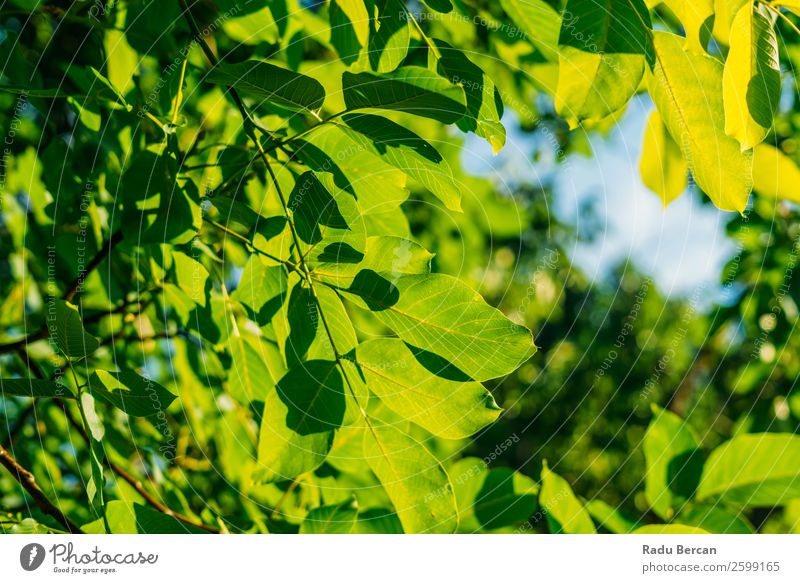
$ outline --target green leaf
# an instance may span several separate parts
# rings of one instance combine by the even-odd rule
[[[360,534],[403,534],[403,528],[396,514],[384,508],[375,508],[359,512],[358,519],[355,526],[355,533]]]
[[[267,357],[264,353],[267,349],[275,352],[275,357],[280,358],[276,347],[263,344],[249,334],[238,333],[234,331],[229,338],[227,345],[231,358],[231,368],[228,372],[228,389],[231,395],[242,405],[247,406],[253,401],[259,401],[263,402],[270,387],[274,386],[274,381],[266,363]]]
[[[756,192],[764,196],[788,200],[794,202],[800,202],[800,191],[796,188],[800,181],[800,170],[793,160],[780,150],[769,144],[763,143],[755,147],[753,153],[753,187]]]
[[[501,0],[500,4],[513,23],[526,35],[528,41],[536,47],[549,62],[558,62],[558,52],[559,36],[562,19],[556,10],[544,0]]]
[[[0,378],[0,396],[7,397],[16,396],[21,397],[40,398],[44,397],[67,398],[74,399],[75,395],[65,386],[56,381],[31,378]]]
[[[349,499],[339,504],[324,506],[311,510],[307,515],[300,527],[300,534],[349,534],[354,528],[358,514],[357,506],[353,500]]]
[[[121,221],[126,230],[133,231],[125,238],[135,244],[162,243],[184,244],[190,242],[196,235],[202,223],[202,212],[200,206],[200,196],[195,185],[190,180],[179,184],[177,160],[168,151],[161,154],[149,151],[138,153],[123,175],[121,183],[122,212]]]
[[[340,298],[335,291],[324,286],[315,286],[316,299],[309,288],[305,287],[300,279],[295,276],[289,298],[286,304],[273,320],[275,331],[287,364],[290,368],[304,360],[320,359],[325,360],[334,360],[335,356],[325,326],[326,322],[334,343],[340,354],[347,354],[357,346],[357,339],[352,324]],[[325,323],[320,318],[317,302],[325,316]]]
[[[163,414],[172,402],[177,397],[159,384],[132,371],[126,370],[115,372],[96,370],[89,379],[89,388],[93,395],[131,415],[144,417]]]
[[[365,251],[363,259],[357,263],[318,263],[312,270],[314,276],[321,280],[339,287],[349,287],[360,271],[367,269],[378,273],[390,280],[394,280],[405,275],[425,274],[430,272],[430,265],[433,255],[420,245],[406,238],[390,236],[375,236],[367,238]]]
[[[800,437],[791,434],[765,433],[744,435],[732,439],[713,450],[705,464],[697,493],[697,500],[717,500],[735,507],[777,506],[800,496],[800,466],[797,462],[800,457]]]
[[[259,481],[270,482],[287,480],[314,469],[322,464],[332,445],[335,430],[341,426],[344,417],[345,403],[343,380],[336,364],[330,361],[312,360],[299,363],[289,370],[266,395],[258,445],[258,463],[254,478]]]
[[[453,83],[462,87],[466,98],[466,112],[463,118],[456,123],[462,131],[470,131],[487,140],[496,155],[502,148],[506,140],[506,131],[501,122],[503,107],[499,92],[490,78],[461,51],[440,40],[434,40],[441,56],[436,63],[437,71]]]
[[[377,0],[377,15],[374,21],[369,41],[369,59],[371,68],[381,74],[395,70],[403,61],[407,55],[410,36],[410,28],[409,21],[404,7],[400,0]]]
[[[539,504],[546,512],[547,520],[552,533],[577,534],[595,534],[596,530],[589,514],[574,494],[567,481],[550,470],[546,462],[544,462],[541,476],[542,484],[539,496]]]
[[[366,244],[366,230],[358,206],[351,196],[337,187],[331,174],[318,174],[308,171],[297,177],[287,205],[292,213],[299,238],[311,248],[303,250],[309,265],[313,266],[319,263],[355,263],[362,260]]]
[[[483,459],[466,457],[459,460],[449,467],[449,474],[454,487],[460,518],[460,532],[475,532],[482,529],[491,530],[514,526],[527,520],[536,511],[538,487],[533,480],[509,468],[495,468],[490,470]]]
[[[364,455],[370,467],[380,481],[393,504],[406,533],[454,533],[458,525],[458,516],[451,484],[445,471],[435,457],[418,441],[394,426],[373,424],[364,433]],[[438,494],[426,500],[426,495],[432,493]]]
[[[741,212],[745,209],[750,191],[752,153],[741,152],[738,142],[724,133],[724,109],[719,88],[722,82],[722,65],[711,57],[687,53],[682,47],[680,37],[666,32],[654,32],[654,38],[657,57],[655,70],[650,79],[650,93],[666,126],[677,143],[682,145],[682,150],[696,182],[719,209]]]
[[[207,532],[187,524],[173,517],[155,510],[144,505],[121,500],[111,500],[106,507],[106,515],[112,534],[207,534]],[[102,518],[81,527],[88,534],[105,534]]]
[[[288,294],[288,276],[284,267],[271,264],[258,254],[254,254],[248,259],[238,283],[237,287],[231,294],[231,299],[244,305],[250,311],[250,318],[260,325],[266,325],[282,306]]]
[[[325,99],[325,90],[319,82],[312,78],[264,61],[250,60],[241,63],[231,64],[220,63],[207,74],[206,80],[212,83],[232,87],[243,94],[294,110],[305,111],[315,111],[321,108]]]
[[[684,510],[676,517],[680,523],[697,527],[714,534],[754,534],[754,530],[744,517],[741,511],[732,512],[718,506],[698,506]]]
[[[379,156],[388,164],[395,167],[416,180],[442,201],[449,210],[461,211],[461,193],[448,163],[433,146],[406,128],[380,116],[361,114],[350,114],[343,116],[350,136],[361,148]]]
[[[425,68],[414,66],[400,68],[390,73],[379,74],[366,72],[358,73],[345,72],[342,77],[344,99],[348,110],[371,108],[403,112],[429,118],[449,124],[457,121],[465,114],[465,97],[463,89],[459,86]]]
[[[99,346],[99,340],[85,332],[77,307],[70,303],[59,299],[53,299],[47,306],[47,323],[51,337],[65,356],[75,359],[82,359],[94,352]]]
[[[331,28],[331,37],[330,41],[345,64],[350,65],[359,59],[360,51],[368,44],[370,29],[370,18],[364,0],[331,0],[329,7],[329,17]]]
[[[633,532],[638,526],[637,521],[628,516],[619,509],[613,507],[599,499],[597,499],[586,502],[585,507],[593,520],[598,526],[614,534],[627,534]]]
[[[684,192],[687,186],[688,166],[681,153],[679,146],[672,138],[663,123],[659,112],[655,109],[651,114],[646,126],[639,165],[640,174],[644,185],[660,197],[665,207]]]
[[[574,125],[583,120],[599,120],[623,108],[636,92],[644,73],[645,62],[653,63],[652,35],[649,12],[642,0],[611,0],[607,2],[596,0],[568,0],[562,21],[559,39],[559,77],[555,99],[556,111]]]
[[[354,140],[349,131],[337,125],[326,124],[319,127],[309,139],[295,141],[297,158],[318,173],[326,172],[332,174],[336,188],[344,191],[354,198],[362,213],[386,212],[396,208],[407,199],[406,176],[402,168],[396,168],[383,160],[380,153],[373,147],[366,148],[359,140]]]
[[[364,373],[368,387],[384,404],[407,420],[414,422],[437,436],[452,439],[466,438],[495,421],[501,412],[490,392],[478,382],[448,379],[447,370],[428,363],[429,369],[422,364],[408,346],[398,339],[386,338],[365,341],[357,349],[357,361]]]
[[[79,403],[80,409],[89,439],[89,450],[91,473],[91,477],[86,483],[86,489],[88,500],[97,514],[103,512],[102,505],[102,490],[105,484],[102,460],[105,456],[103,441],[105,434],[103,423],[96,410],[94,397],[88,392],[80,392]]]
[[[681,497],[678,493],[691,494],[697,485],[701,468],[697,463],[698,442],[689,428],[681,418],[670,412],[653,406],[654,416],[644,437],[643,447],[647,468],[645,478],[645,495],[653,511],[663,519],[669,520],[673,518],[676,508],[689,495]]]
[[[730,51],[724,65],[723,80],[723,98],[725,109],[725,132],[740,142],[742,150],[747,150],[762,142],[772,127],[774,117],[778,110],[781,90],[781,82],[777,40],[771,17],[766,7],[759,5],[755,8],[749,0],[737,13],[732,23]]]
[[[321,227],[327,227],[340,230],[347,230],[349,226],[339,210],[337,202],[313,172],[308,171],[299,176],[289,199],[289,207],[293,215],[296,229],[299,236],[306,244],[313,245],[319,243],[322,239]]]
[[[452,11],[453,7],[452,3],[448,0],[424,0],[424,3],[431,9],[441,13],[448,13]]]
[[[359,305],[371,310],[372,314],[409,344],[443,357],[473,380],[483,381],[508,375],[529,358],[536,350],[530,331],[512,322],[498,310],[486,304],[482,297],[458,279],[442,274],[406,276],[390,282],[376,273],[366,270],[360,273],[349,289],[347,298],[360,298]]]

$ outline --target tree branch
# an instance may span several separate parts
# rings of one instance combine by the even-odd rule
[[[119,229],[105,242],[103,246],[91,260],[83,271],[78,274],[78,275],[68,287],[61,298],[69,302],[82,289],[85,279],[107,258],[114,247],[122,241],[123,237],[122,229]]]
[[[38,485],[33,474],[16,461],[16,460],[6,448],[0,445],[0,462],[13,476],[33,499],[41,510],[52,517],[66,528],[68,532],[75,534],[83,533],[80,529],[70,521],[68,517],[52,503]]]

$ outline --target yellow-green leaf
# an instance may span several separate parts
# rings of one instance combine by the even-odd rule
[[[498,407],[489,391],[479,383],[448,375],[446,363],[429,363],[422,354],[417,355],[401,340],[393,338],[367,340],[357,348],[357,357],[369,388],[388,407],[403,417],[423,427],[435,435],[451,439],[466,438],[496,420],[502,410]]]
[[[725,109],[725,132],[739,141],[742,150],[750,149],[763,140],[772,126],[773,118],[778,108],[781,86],[777,40],[771,17],[763,6],[754,9],[752,2],[747,2],[737,13],[732,25],[730,49],[724,68],[723,79],[723,97]]]
[[[649,91],[664,122],[673,138],[680,145],[696,183],[711,199],[717,207],[723,210],[743,212],[747,203],[751,187],[752,153],[742,152],[737,141],[724,133],[724,107],[720,88],[722,81],[722,64],[708,56],[689,53],[683,49],[681,37],[667,32],[655,32],[656,67],[649,80]]]
[[[664,2],[682,23],[686,32],[685,49],[698,54],[705,54],[705,49],[709,41],[714,23],[714,0],[666,0]]]
[[[685,191],[687,184],[688,166],[682,156],[680,149],[670,135],[663,123],[660,114],[655,109],[651,114],[646,126],[639,165],[640,174],[644,185],[660,197],[665,207]]]
[[[800,203],[800,170],[794,161],[777,148],[763,142],[754,148],[753,157],[753,188],[759,194]]]
[[[370,467],[380,481],[393,504],[406,533],[454,533],[458,525],[458,515],[453,489],[447,474],[437,459],[420,443],[396,427],[389,425],[373,425],[364,432],[364,455]]]
[[[544,462],[541,476],[542,484],[539,499],[539,504],[546,512],[547,520],[552,533],[577,534],[595,534],[596,530],[589,513],[575,496],[568,482],[563,478],[550,470],[546,462]]]

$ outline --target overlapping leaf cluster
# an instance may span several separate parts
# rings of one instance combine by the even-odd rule
[[[22,373],[1,381],[5,397],[55,398],[85,441],[90,476],[85,487],[90,508],[67,508],[88,531],[174,531],[178,529],[325,532],[445,532],[526,528],[538,506],[553,532],[631,531],[639,526],[599,503],[583,504],[545,463],[540,484],[521,474],[472,459],[447,460],[460,443],[495,422],[501,411],[485,384],[516,371],[535,351],[531,332],[485,301],[465,280],[432,268],[433,255],[421,243],[430,233],[413,232],[406,213],[412,197],[455,217],[477,197],[456,167],[455,134],[476,134],[496,153],[505,146],[504,100],[524,117],[531,92],[552,94],[555,113],[577,128],[616,121],[634,95],[647,89],[656,106],[645,136],[641,175],[667,203],[685,190],[688,175],[721,209],[744,211],[751,189],[791,199],[775,168],[791,176],[798,170],[785,154],[768,144],[782,86],[774,19],[787,17],[779,3],[743,2],[723,16],[710,3],[571,0],[557,7],[542,0],[510,0],[477,9],[444,0],[427,3],[426,19],[399,0],[336,0],[308,7],[284,1],[187,3],[120,0],[101,15],[87,7],[53,10],[48,3],[15,2],[31,19],[7,24],[2,85],[5,97],[30,109],[12,118],[20,135],[8,174],[16,197],[4,197],[10,264],[24,275],[9,290],[7,340],[2,346]],[[674,515],[685,500],[780,504],[795,496],[792,438],[785,436],[715,449],[694,489],[675,484],[669,465],[700,446],[664,413],[657,416],[645,447],[649,463],[646,497],[658,517],[703,529],[705,520]],[[164,480],[165,505],[120,471],[119,461],[136,459],[156,475],[174,458],[191,471],[212,468],[222,474],[220,500],[194,516],[181,484]],[[746,451],[763,451],[769,445],[789,452],[775,468],[755,458],[740,476],[721,471]],[[685,30],[685,37],[653,28],[656,20]],[[64,432],[67,421],[48,412],[47,424]],[[74,49],[76,59],[41,59]],[[235,498],[236,517],[219,511]],[[127,426],[137,432],[134,444],[124,438]],[[22,268],[30,255],[44,260]],[[127,498],[156,507],[122,504]],[[441,257],[441,266],[461,259]]]

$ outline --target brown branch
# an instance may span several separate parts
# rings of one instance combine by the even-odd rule
[[[68,517],[50,501],[38,485],[33,474],[22,466],[16,460],[6,448],[0,445],[0,462],[13,476],[33,499],[39,508],[44,512],[52,517],[65,527],[68,532],[75,534],[82,533],[80,529],[70,521]]]
[[[161,512],[174,518],[188,525],[216,534],[221,534],[220,530],[202,523],[170,509],[159,501],[147,491],[142,483],[136,478],[130,474],[120,466],[106,458],[106,462],[109,468],[131,486],[152,506]]]
[[[129,473],[123,468],[105,456],[103,460],[104,465],[130,485],[140,494],[145,501],[159,511],[172,517],[186,524],[212,533],[219,534],[220,530],[211,527],[175,511],[166,506],[146,490],[141,481]],[[61,406],[70,424],[74,427],[84,440],[88,443],[89,439],[82,425],[71,413],[64,402],[62,401]]]

